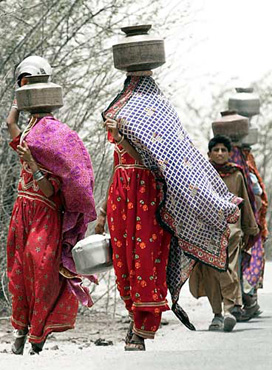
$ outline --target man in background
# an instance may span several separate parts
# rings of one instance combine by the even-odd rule
[[[228,252],[229,262],[227,272],[220,272],[199,262],[194,269],[189,281],[191,293],[197,298],[203,296],[207,296],[211,305],[214,315],[208,330],[215,331],[223,330],[227,332],[232,331],[237,321],[241,321],[243,313],[242,306],[242,298],[239,271],[239,257],[242,246],[247,245],[248,237],[258,234],[258,227],[250,203],[241,167],[233,163],[229,162],[229,158],[231,150],[231,140],[227,137],[222,135],[218,135],[209,141],[209,150],[208,155],[211,163],[216,169],[231,193],[244,199],[239,220],[236,224],[230,225],[231,233],[228,246]],[[223,311],[224,315],[222,315],[222,301],[223,303]]]

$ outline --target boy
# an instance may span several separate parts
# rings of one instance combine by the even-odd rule
[[[228,246],[228,250],[229,264],[226,272],[220,272],[208,266],[199,263],[195,268],[190,278],[190,290],[195,297],[207,296],[211,305],[214,315],[212,322],[208,328],[213,331],[222,330],[228,332],[232,331],[236,323],[236,319],[242,315],[242,303],[239,273],[239,255],[241,246],[247,243],[249,236],[255,236],[258,232],[258,227],[249,200],[246,186],[244,180],[241,167],[228,161],[231,150],[231,142],[228,137],[221,135],[217,135],[208,143],[209,150],[208,155],[211,163],[216,169],[231,193],[244,199],[239,220],[236,224],[230,226],[231,233]],[[222,316],[222,300],[223,302],[224,316]]]

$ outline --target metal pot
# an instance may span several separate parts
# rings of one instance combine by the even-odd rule
[[[62,88],[58,85],[48,81],[50,75],[34,75],[30,76],[27,76],[28,83],[21,87],[16,90],[16,97],[18,106],[18,110],[22,110],[27,111],[31,113],[50,113],[55,110],[63,106]]]
[[[72,250],[72,253],[76,268],[76,271],[81,274],[85,275],[97,273],[105,271],[112,267],[112,251],[109,234],[103,235],[99,234],[95,234],[88,237],[80,241],[76,244]]]
[[[240,114],[249,118],[260,113],[260,100],[256,93],[255,95],[253,92],[253,88],[236,88],[236,94],[232,97],[229,99],[228,106],[230,110],[235,110]]]
[[[221,118],[212,123],[212,127],[214,135],[218,135],[217,134],[229,136],[233,141],[239,141],[243,137],[247,135],[249,131],[249,122],[248,118],[237,114],[235,111],[225,111],[221,113]]]
[[[115,68],[131,72],[136,71],[150,70],[158,67],[165,63],[165,58],[164,41],[161,39],[152,37],[148,35],[148,32],[152,26],[150,25],[138,25],[140,26],[135,26],[120,28],[127,35],[121,41],[121,42],[113,46],[113,55]]]
[[[258,141],[258,128],[254,127],[256,128],[249,128],[249,134],[242,138],[241,143],[244,146],[251,146],[257,143]]]

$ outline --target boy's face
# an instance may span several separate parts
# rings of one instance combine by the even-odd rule
[[[227,163],[229,159],[229,153],[227,148],[224,144],[220,143],[217,143],[208,154],[209,157],[211,161],[217,164],[221,164],[220,165]]]

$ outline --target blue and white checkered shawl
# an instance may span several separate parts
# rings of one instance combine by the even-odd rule
[[[141,155],[144,165],[162,178],[166,186],[165,202],[160,210],[160,220],[177,237],[179,246],[185,254],[179,251],[182,255],[183,265],[181,270],[184,275],[182,281],[186,280],[195,260],[199,260],[221,270],[226,270],[228,235],[228,222],[236,222],[238,213],[237,204],[241,201],[230,193],[217,172],[209,162],[197,149],[184,129],[175,110],[151,77],[127,78],[124,89],[111,104],[104,114],[115,119],[120,118],[122,124],[120,130]]]

